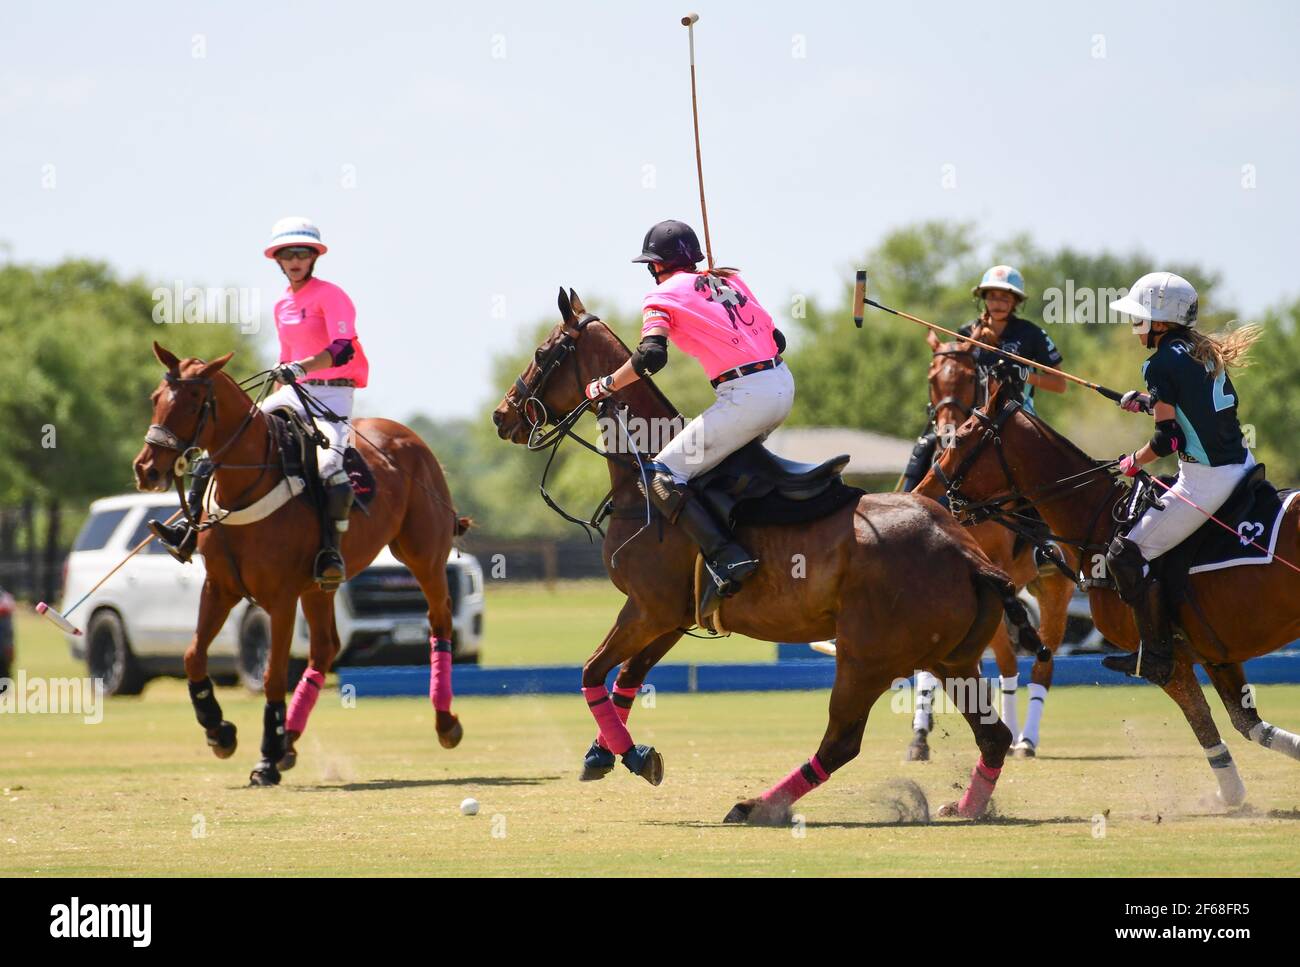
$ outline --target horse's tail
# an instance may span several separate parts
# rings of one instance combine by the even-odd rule
[[[1031,622],[1026,608],[1017,596],[1015,586],[1001,570],[989,563],[978,567],[974,576],[977,588],[981,585],[993,591],[1000,599],[1006,628],[1013,647],[1026,654],[1041,656],[1044,649],[1037,631]]]
[[[473,519],[467,516],[459,516],[455,518],[454,536],[459,537],[464,535],[473,525]]]

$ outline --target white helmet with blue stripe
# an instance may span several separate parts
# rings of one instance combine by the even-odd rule
[[[1023,300],[1025,296],[1023,276],[1016,268],[1006,265],[997,265],[988,269],[984,274],[979,284],[973,288],[972,293],[977,296],[982,296],[985,291],[991,289],[1000,289],[1010,291]]]
[[[263,251],[268,258],[274,258],[277,250],[286,247],[311,247],[321,256],[329,250],[322,241],[320,230],[309,218],[298,216],[290,216],[279,220],[273,225],[270,243]]]

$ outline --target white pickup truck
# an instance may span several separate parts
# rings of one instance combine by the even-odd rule
[[[205,572],[201,553],[188,566],[177,563],[155,540],[129,561],[71,616],[85,636],[68,636],[73,657],[86,661],[90,676],[103,678],[108,694],[138,694],[150,677],[184,675],[183,656],[192,639]],[[336,621],[343,648],[335,665],[386,665],[428,663],[427,605],[413,575],[385,549],[370,566],[344,584],[335,596]],[[131,494],[96,500],[65,564],[62,608],[76,601],[148,534],[147,519],[167,519],[179,506],[175,495]],[[209,649],[211,675],[217,684],[242,684],[259,692],[269,644],[270,618],[259,608],[244,600],[233,611]],[[483,628],[483,573],[475,557],[453,550],[446,564],[453,614],[453,654],[455,662],[478,662]],[[309,632],[300,609],[291,650],[291,681],[301,674],[308,656]]]

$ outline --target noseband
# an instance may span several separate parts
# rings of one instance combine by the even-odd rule
[[[183,443],[175,432],[163,424],[151,424],[144,438],[146,443],[165,449],[178,451],[178,455],[173,462],[172,469],[174,475],[183,476],[202,449],[198,444],[209,419],[215,419],[215,399],[211,377],[186,377],[174,376],[169,372],[163,378],[169,385],[198,384],[203,387],[204,395],[200,408],[197,425],[189,443]]]

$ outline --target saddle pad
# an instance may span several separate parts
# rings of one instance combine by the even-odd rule
[[[858,488],[847,486],[841,481],[835,481],[821,494],[805,500],[791,500],[774,491],[760,498],[745,500],[736,505],[733,516],[735,525],[784,525],[809,522],[829,516],[851,503],[856,503],[865,492]]]
[[[1281,522],[1291,502],[1300,491],[1294,490],[1278,491],[1270,485],[1264,483],[1255,492],[1254,504],[1236,526],[1236,536],[1209,521],[1204,525],[1210,529],[1199,547],[1189,573],[1193,574],[1248,564],[1269,564],[1272,560]]]
[[[356,448],[350,446],[344,451],[343,467],[351,481],[357,505],[364,511],[368,511],[369,505],[376,491],[376,483],[372,472],[364,458]]]

